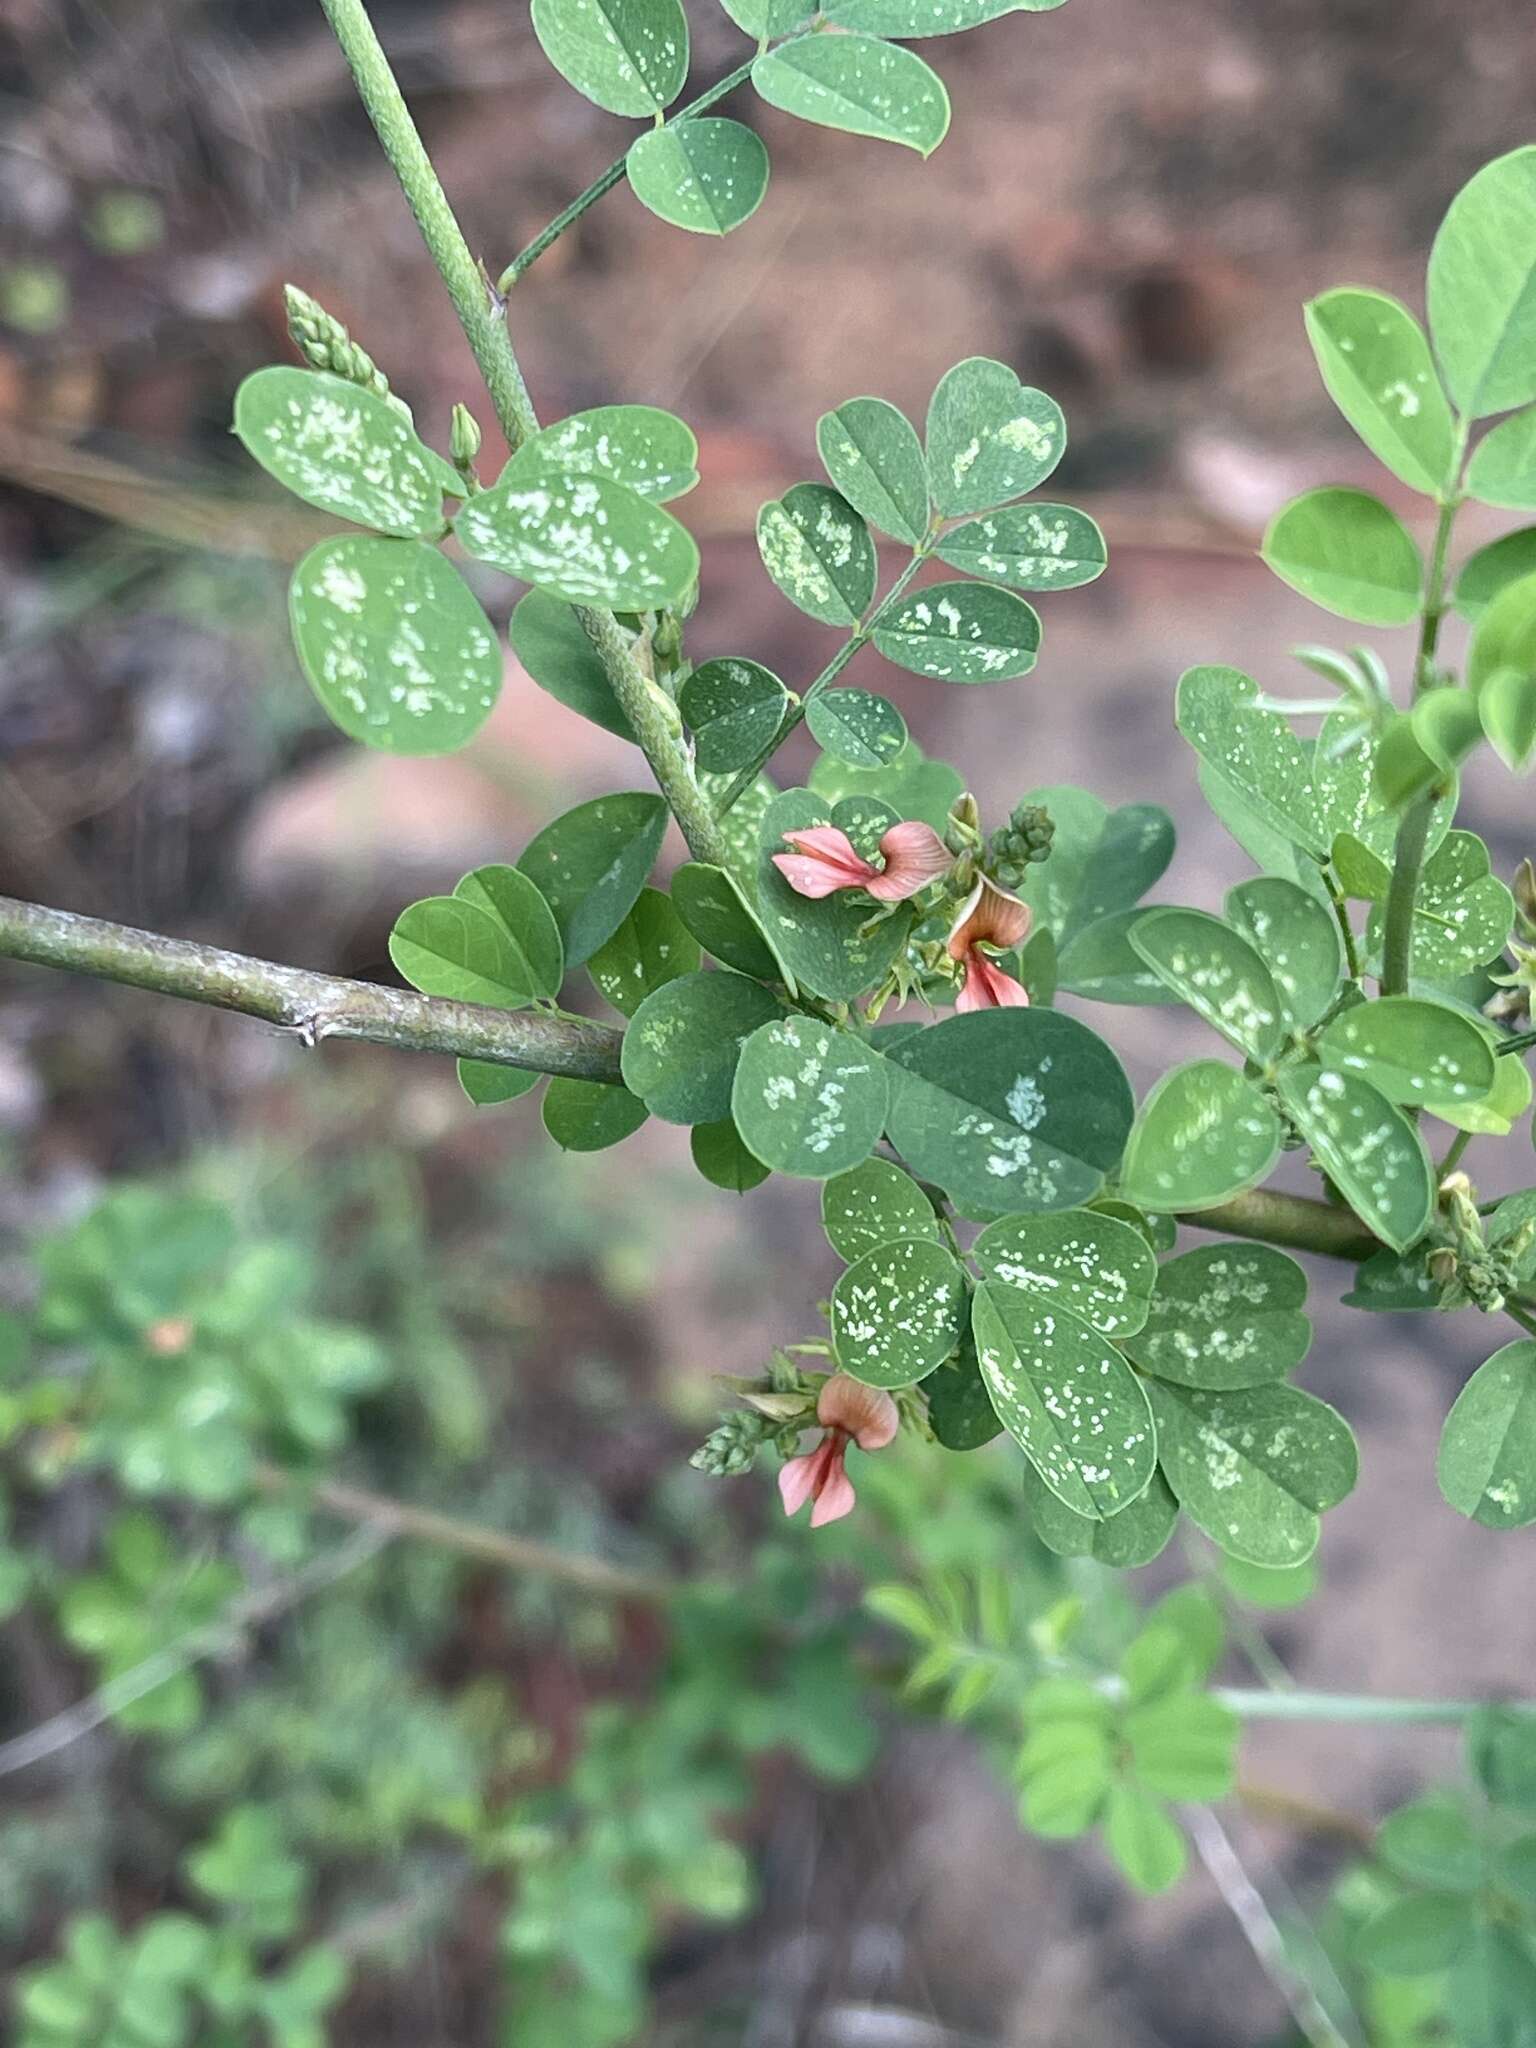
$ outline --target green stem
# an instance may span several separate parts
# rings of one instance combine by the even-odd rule
[[[738,800],[756,782],[767,763],[805,718],[805,706],[834,682],[870,638],[886,614],[903,595],[932,552],[932,537],[920,546],[884,598],[872,610],[806,690],[803,699],[787,715],[771,742],[736,778],[717,807],[716,819],[723,819]]]
[[[1226,1203],[1177,1217],[1181,1224],[1359,1263],[1382,1248],[1381,1243],[1350,1211],[1313,1198],[1264,1189],[1253,1189]]]
[[[537,1012],[510,1012],[297,969],[184,940],[0,897],[0,956],[83,974],[248,1015],[293,1032],[309,1047],[336,1036],[605,1082],[619,1081],[620,1031],[585,1020],[568,1021]]]
[[[1334,882],[1331,866],[1325,865],[1320,871],[1329,896],[1340,931],[1345,954],[1347,971],[1351,981],[1358,982],[1362,979],[1362,968],[1356,936],[1350,920],[1347,900]]]
[[[1490,1704],[1479,1700],[1443,1700],[1329,1693],[1296,1689],[1277,1691],[1237,1688],[1215,1688],[1213,1696],[1244,1720],[1277,1720],[1343,1723],[1454,1726],[1463,1724]],[[1536,1714],[1536,1707],[1523,1702],[1504,1703]]]
[[[1384,918],[1383,956],[1380,989],[1382,996],[1406,993],[1411,975],[1414,913],[1424,855],[1438,792],[1430,790],[1413,799],[1400,820],[1395,844],[1393,868]]]
[[[1521,1054],[1536,1046],[1536,1029],[1507,1038],[1496,1046],[1495,1050],[1498,1055],[1513,1054]]]
[[[601,198],[624,178],[627,164],[627,152],[611,162],[607,169],[543,229],[510,263],[499,278],[497,289],[506,295],[542,255]],[[672,116],[672,124],[698,117],[749,79],[756,56],[742,63],[694,101]]]
[[[1536,1337],[1536,1317],[1518,1305],[1505,1300],[1504,1312],[1530,1336]]]
[[[509,446],[514,449],[538,431],[539,421],[511,343],[503,294],[492,289],[472,254],[419,135],[362,0],[320,0],[364,104],[450,296],[487,387]],[[696,860],[720,863],[727,850],[675,727],[674,717],[632,655],[630,643],[610,611],[577,606],[577,617],[597,652],[610,683]]]
[[[1435,1176],[1437,1183],[1456,1168],[1471,1142],[1473,1133],[1464,1130],[1457,1133],[1435,1170]]]

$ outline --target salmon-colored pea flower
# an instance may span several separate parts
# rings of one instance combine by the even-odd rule
[[[786,1514],[793,1516],[807,1500],[813,1500],[811,1527],[819,1527],[848,1515],[855,1505],[855,1490],[845,1470],[845,1454],[850,1440],[868,1453],[886,1447],[897,1434],[899,1419],[896,1404],[888,1393],[865,1385],[842,1373],[834,1373],[824,1381],[817,1403],[817,1418],[825,1430],[815,1451],[788,1459],[779,1473],[778,1483]]]
[[[1021,983],[1001,969],[982,946],[1008,951],[1020,945],[1030,930],[1031,914],[1028,906],[982,874],[960,908],[947,941],[948,954],[962,966],[962,984],[954,1002],[958,1012],[989,1008],[1028,1006],[1028,995]]]
[[[914,895],[951,866],[954,860],[932,828],[917,820],[892,825],[878,842],[883,868],[862,857],[842,830],[829,824],[785,833],[783,837],[793,852],[772,856],[773,862],[796,892],[816,900],[844,890],[861,889],[880,902],[897,903]]]

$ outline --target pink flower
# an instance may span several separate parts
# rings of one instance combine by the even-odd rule
[[[859,854],[843,830],[828,824],[783,834],[793,853],[772,855],[773,862],[796,892],[815,900],[843,890],[860,889],[882,902],[894,903],[911,897],[952,865],[952,858],[933,829],[919,820],[894,824],[878,843],[885,866],[879,868]]]
[[[847,1515],[855,1505],[855,1491],[845,1469],[845,1453],[850,1440],[869,1453],[891,1443],[899,1426],[898,1410],[890,1395],[836,1372],[824,1381],[817,1404],[817,1419],[825,1426],[821,1442],[813,1452],[791,1458],[780,1470],[778,1483],[786,1514],[793,1516],[808,1499],[814,1501],[810,1526],[819,1527]]]
[[[962,964],[963,980],[954,1005],[959,1012],[989,1008],[1028,1006],[1028,995],[1021,983],[1006,973],[981,949],[984,944],[1004,952],[1020,945],[1029,931],[1032,916],[1026,904],[982,875],[959,911],[946,944],[950,957]]]

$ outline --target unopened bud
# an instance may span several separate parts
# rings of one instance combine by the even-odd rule
[[[482,433],[474,416],[463,403],[455,403],[452,412],[450,439],[450,457],[455,466],[461,470],[468,470],[476,460],[482,444]]]
[[[1513,883],[1513,894],[1518,912],[1530,935],[1536,938],[1536,866],[1528,856],[1521,861],[1516,871]]]
[[[408,406],[391,392],[388,381],[366,350],[352,340],[347,328],[308,294],[290,284],[284,284],[284,299],[290,336],[309,367],[335,375],[386,400],[407,419],[410,415]]]
[[[1438,1247],[1428,1255],[1427,1268],[1430,1277],[1437,1285],[1444,1286],[1456,1279],[1458,1270],[1457,1254],[1449,1247]]]

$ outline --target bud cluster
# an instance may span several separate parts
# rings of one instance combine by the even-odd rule
[[[284,299],[290,336],[309,367],[335,375],[388,401],[403,413],[407,411],[403,401],[391,393],[387,378],[364,349],[352,340],[346,327],[306,293],[291,284],[284,285]]]
[[[1045,861],[1050,855],[1054,834],[1054,824],[1048,812],[1040,805],[1022,802],[1014,808],[1007,825],[992,835],[987,847],[986,869],[1004,888],[1017,889],[1023,881],[1029,865]]]

